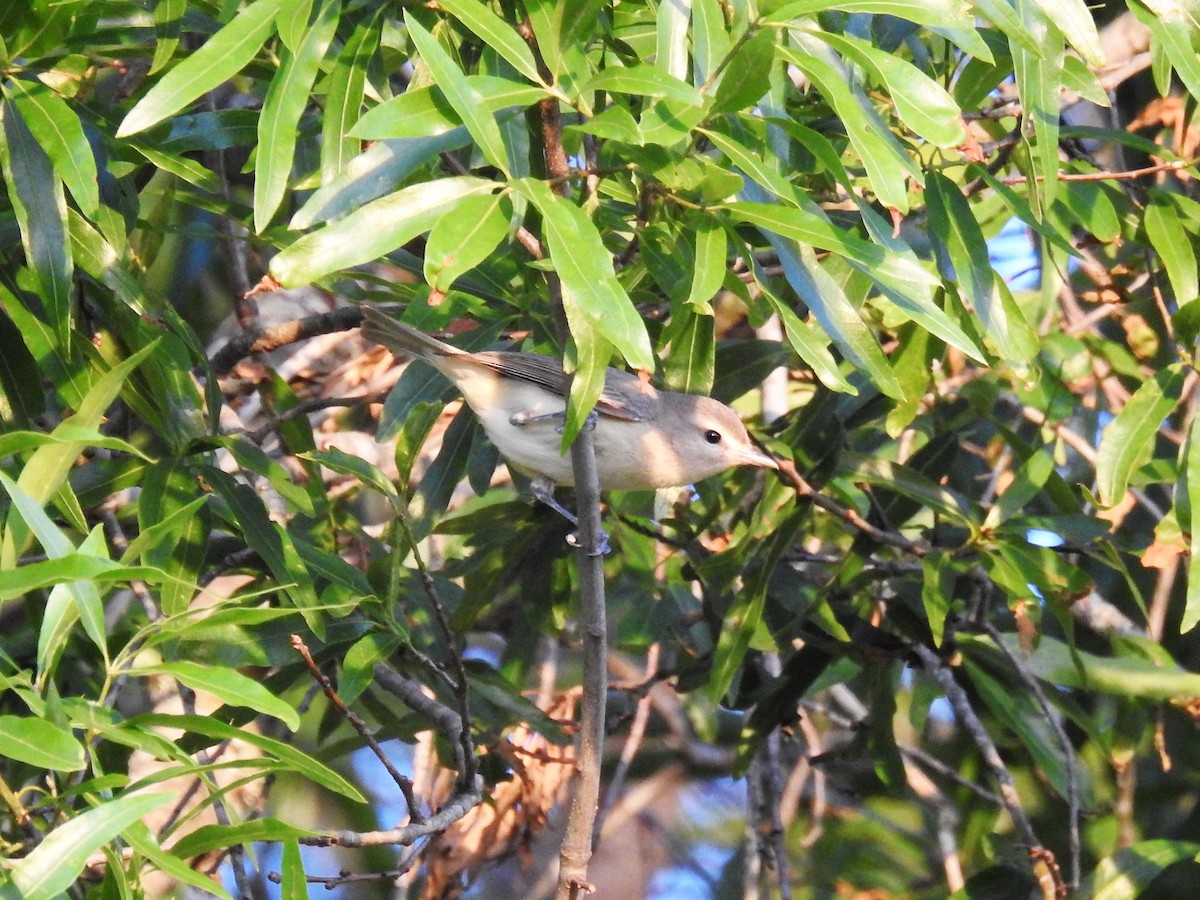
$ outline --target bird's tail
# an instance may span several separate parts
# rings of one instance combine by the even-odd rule
[[[405,353],[427,360],[432,357],[461,355],[463,351],[393,319],[374,307],[362,306],[363,316],[362,333],[367,339],[383,345],[395,353]]]

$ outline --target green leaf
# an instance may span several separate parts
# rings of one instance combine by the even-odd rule
[[[1084,0],[1036,0],[1042,11],[1064,36],[1068,42],[1083,58],[1087,63],[1096,68],[1103,67],[1107,61],[1100,40],[1093,15]]]
[[[398,512],[401,508],[400,499],[395,487],[379,468],[359,457],[347,453],[336,447],[330,447],[329,449],[302,454],[302,458],[309,459],[336,472],[350,475],[382,494]]]
[[[444,294],[450,290],[455,280],[487,258],[506,237],[509,227],[509,215],[505,213],[506,196],[501,194],[464,198],[451,216],[445,216],[434,224],[426,243],[424,259],[424,277],[432,288]]]
[[[1186,482],[1187,496],[1190,506],[1190,521],[1189,525],[1191,550],[1188,567],[1188,576],[1185,607],[1179,629],[1181,634],[1189,633],[1200,621],[1200,417],[1193,417],[1186,448]],[[1176,511],[1182,516],[1184,512],[1177,507]]]
[[[774,56],[778,36],[774,29],[765,28],[760,30],[739,47],[728,63],[718,82],[712,109],[713,113],[732,112],[753,107],[769,91],[771,70],[775,63]]]
[[[613,66],[600,71],[579,90],[585,96],[601,91],[651,98],[665,99],[691,106],[700,106],[704,98],[695,87],[653,65],[636,64],[627,68]]]
[[[865,372],[885,394],[896,399],[902,399],[902,391],[871,329],[837,282],[827,274],[817,261],[810,247],[797,243],[764,227],[760,228],[778,256],[787,281],[800,300],[808,306],[822,328],[849,361]],[[814,347],[805,360],[815,366],[821,360]],[[832,371],[826,371],[827,376],[836,383]],[[806,347],[809,342],[801,341],[799,347]],[[794,334],[801,337],[801,331],[795,330]]]
[[[86,766],[84,748],[70,731],[41,718],[10,715],[0,715],[0,755],[39,768],[60,771],[82,771]]]
[[[777,52],[809,77],[842,120],[849,140],[866,168],[872,188],[882,204],[906,213],[909,207],[907,179],[921,180],[921,172],[860,89],[854,83],[843,63],[837,59],[825,43],[800,31],[794,31],[789,34],[798,47],[780,46]]]
[[[645,325],[615,274],[611,257],[597,229],[585,212],[566,199],[555,194],[541,181],[523,179],[514,186],[542,212],[544,234],[555,269],[582,317],[601,335],[616,348],[633,368],[654,371],[655,362]]]
[[[295,838],[283,840],[282,845],[280,900],[309,900],[309,892],[299,843]]]
[[[1176,666],[1166,667],[1140,656],[1126,655],[1114,657],[1102,657],[1069,647],[1064,643],[1043,634],[1039,639],[1036,650],[1030,655],[1023,651],[1016,635],[1005,635],[1004,639],[1014,653],[1021,657],[1033,675],[1051,685],[1103,693],[1122,698],[1165,701],[1195,697],[1200,693],[1200,674],[1186,671]],[[1000,652],[989,638],[966,635],[960,632],[958,637],[966,653],[985,653],[991,660],[998,660]]]
[[[409,506],[411,518],[410,527],[416,540],[421,541],[431,533],[437,517],[446,510],[455,489],[465,475],[469,449],[478,423],[473,411],[464,404],[446,430],[438,455],[423,474]]]
[[[1181,218],[1181,211],[1166,191],[1152,190],[1144,214],[1144,225],[1150,245],[1162,261],[1175,296],[1176,305],[1183,306],[1200,297],[1200,277],[1198,273],[1197,260],[1189,232]]]
[[[51,161],[56,173],[69,190],[85,216],[94,220],[99,215],[99,197],[97,168],[92,151],[78,116],[61,97],[41,82],[13,79],[7,82],[5,93],[18,110],[27,127]]]
[[[136,368],[154,352],[159,342],[155,340],[96,379],[78,406],[76,412],[57,426],[53,433],[65,432],[78,434],[78,430],[91,431],[95,429]],[[87,445],[76,441],[64,441],[43,445],[36,450],[26,463],[17,482],[21,489],[39,504],[44,504],[59,491],[75,461]],[[23,550],[29,534],[21,522],[10,521],[4,535],[3,547],[0,551],[0,568],[13,564],[17,554]]]
[[[263,750],[265,754],[284,763],[315,784],[332,791],[357,803],[365,803],[366,799],[356,787],[335,771],[305,753],[286,743],[266,737],[252,730],[240,728],[210,717],[195,715],[173,715],[152,713],[132,717],[120,724],[122,729],[137,732],[143,729],[181,729],[192,734],[202,735],[215,741],[228,740],[243,741]]]
[[[157,0],[154,11],[155,32],[154,53],[148,75],[153,75],[159,71],[169,62],[178,46],[184,16],[187,6],[187,0]]]
[[[1143,383],[1129,399],[1113,421],[1105,428],[1100,441],[1096,466],[1097,491],[1100,502],[1107,507],[1113,506],[1124,497],[1131,473],[1149,458],[1154,439],[1165,418],[1171,413],[1179,400],[1186,372],[1176,363],[1157,373],[1154,378]]]
[[[73,582],[102,581],[127,581],[137,579],[159,584],[167,577],[161,570],[145,566],[126,566],[109,559],[80,553],[72,553],[59,558],[26,564],[17,568],[0,570],[0,600],[6,600],[25,595],[32,591],[55,585]]]
[[[694,265],[690,289],[686,302],[698,312],[711,314],[711,301],[723,284],[727,268],[727,237],[721,222],[713,216],[699,216],[696,221],[696,231]]]
[[[939,173],[930,171],[927,176],[926,189],[929,233],[943,277],[958,285],[969,312],[976,316],[995,346],[999,358],[1016,362],[1029,360],[1037,348],[1036,336],[1018,309],[1014,318],[1010,320],[1002,291],[998,291],[984,235],[967,200],[956,185]]]
[[[932,286],[936,284],[936,278],[916,262],[894,253],[890,253],[886,248],[844,231],[812,211],[766,202],[737,201],[725,204],[721,207],[739,220],[756,226],[765,233],[771,232],[802,243],[838,253],[868,274],[873,271],[891,278]],[[746,190],[747,197],[754,192]]]
[[[663,334],[662,341],[668,348],[663,368],[664,382],[669,389],[685,393],[709,395],[715,372],[715,333],[713,316],[695,312],[691,307],[685,307],[674,313]]]
[[[809,30],[817,37],[874,74],[875,78],[884,84],[902,122],[923,138],[937,146],[947,148],[959,146],[966,139],[959,106],[947,91],[914,65],[847,33],[841,34]]]
[[[288,224],[291,230],[302,230],[353,213],[369,202],[389,193],[410,174],[441,153],[464,146],[470,141],[466,129],[461,126],[436,137],[379,141],[351,160],[339,174],[312,194]]]
[[[320,637],[325,627],[324,618],[314,609],[319,605],[311,579],[302,566],[298,566],[295,549],[286,533],[270,520],[262,500],[250,486],[237,481],[226,473],[210,466],[203,469],[202,477],[229,506],[234,519],[248,546],[258,553],[283,591],[304,616],[307,623]]]
[[[282,53],[280,68],[270,82],[259,119],[253,208],[255,231],[261,234],[267,227],[282,201],[293,164],[300,119],[305,109],[321,63],[332,41],[340,16],[341,0],[323,0],[315,20],[305,33],[294,53],[286,49]]]
[[[1138,3],[1129,3],[1129,9],[1143,25],[1149,29],[1153,39],[1150,46],[1164,53],[1188,92],[1193,97],[1200,96],[1200,59],[1197,55],[1193,44],[1197,30],[1194,19],[1189,22],[1188,6],[1184,3],[1158,3],[1148,0],[1149,11]]]
[[[496,183],[472,176],[460,176],[419,183],[369,203],[329,226],[300,238],[271,259],[270,274],[284,287],[295,287],[308,284],[334,272],[376,260],[430,229],[442,216],[451,214],[463,198],[493,192]]]
[[[910,467],[875,456],[870,456],[853,452],[843,452],[839,459],[839,468],[852,474],[854,478],[893,491],[918,502],[922,507],[976,531],[981,515],[972,502],[959,493],[924,476]]]
[[[327,184],[346,168],[349,161],[357,157],[361,150],[361,142],[348,134],[358,118],[363,101],[367,67],[379,46],[381,31],[380,13],[369,17],[364,17],[357,22],[353,32],[335,58],[327,84],[322,122],[321,151],[321,174],[323,184]]]
[[[856,388],[841,374],[836,360],[829,350],[827,341],[822,339],[809,324],[801,320],[792,308],[760,282],[760,289],[782,324],[788,342],[802,360],[810,366],[821,383],[832,390],[853,394],[857,393]]]
[[[237,12],[232,19],[201,46],[168,71],[160,81],[149,90],[126,116],[117,130],[116,137],[123,138],[145,130],[169,117],[233,77],[251,61],[275,30],[277,17],[286,0],[257,0],[245,9]]]
[[[1130,846],[1119,849],[1110,856],[1100,860],[1092,872],[1079,888],[1079,895],[1094,900],[1134,900],[1163,870],[1177,862],[1200,859],[1200,844],[1183,840],[1152,839],[1138,842]]]
[[[170,853],[182,859],[187,859],[214,851],[261,842],[274,842],[312,836],[317,832],[290,825],[272,817],[262,817],[237,824],[214,824],[204,825],[183,837],[172,846]]]
[[[481,109],[479,93],[472,87],[461,70],[431,34],[423,28],[416,18],[406,13],[405,18],[410,37],[419,53],[423,64],[428,67],[436,83],[469,132],[486,160],[507,177],[511,175],[502,136],[493,114]]]
[[[1036,173],[1042,177],[1035,187],[1031,185],[1030,197],[1039,198],[1041,205],[1047,209],[1054,203],[1058,185],[1061,76],[1065,51],[1063,35],[1033,0],[1017,0],[1017,9],[1028,32],[1037,41],[1037,52],[1027,50],[1015,41],[1010,42],[1016,81],[1026,118],[1032,125],[1035,144],[1030,150]]]
[[[439,0],[439,7],[459,20],[513,67],[516,71],[535,83],[543,84],[533,53],[514,28],[477,0]]]
[[[55,172],[51,160],[34,138],[16,107],[6,99],[0,106],[0,162],[10,201],[19,227],[27,265],[32,269],[39,283],[43,307],[60,352],[66,352],[70,346],[70,330],[73,263],[67,229],[67,206],[62,183]]]
[[[82,813],[55,828],[24,858],[11,862],[8,874],[20,897],[30,900],[51,900],[71,888],[93,854],[142,817],[176,799],[175,793],[134,793],[105,801],[99,806]]]
[[[191,689],[208,693],[226,704],[248,708],[280,720],[294,732],[299,728],[299,716],[292,706],[276,697],[259,682],[244,675],[232,668],[208,665],[187,661],[177,661],[145,666],[140,665],[128,671],[131,676],[141,677],[155,675],[166,675],[176,679]]]

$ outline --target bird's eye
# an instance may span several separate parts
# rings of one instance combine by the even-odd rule
[[[705,441],[710,444],[715,445],[721,442],[722,436],[718,431],[710,429],[705,431],[703,436]]]

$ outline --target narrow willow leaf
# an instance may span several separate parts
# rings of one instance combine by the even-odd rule
[[[1183,861],[1200,859],[1200,844],[1188,841],[1165,839],[1149,839],[1119,849],[1111,855],[1099,861],[1080,887],[1078,893],[1093,900],[1134,900],[1168,867]]]
[[[533,53],[514,27],[503,20],[485,5],[474,0],[447,0],[439,3],[439,7],[454,16],[512,66],[519,73],[535,83],[543,84]]]
[[[965,135],[960,108],[948,92],[914,65],[849,34],[838,34],[827,32],[810,32],[874,74],[876,79],[884,84],[902,122],[923,138],[940,147],[950,148],[962,145]]]
[[[340,0],[323,0],[315,20],[305,33],[294,52],[284,51],[280,67],[270,82],[258,124],[258,140],[253,207],[255,232],[261,233],[266,229],[282,201],[293,165],[300,118],[306,107],[320,65],[332,41],[340,15]]]
[[[405,15],[410,37],[420,54],[422,63],[427,66],[438,86],[471,135],[487,162],[508,177],[510,172],[501,134],[493,114],[482,109],[478,92],[468,82],[464,73],[430,33],[413,16]]]
[[[138,821],[122,831],[122,837],[133,849],[163,873],[182,884],[190,885],[200,891],[212,894],[222,900],[233,900],[226,890],[206,875],[193,869],[182,860],[161,848],[157,840],[143,821]]]
[[[1065,50],[1064,36],[1033,0],[1017,0],[1017,9],[1027,30],[1038,45],[1037,52],[1028,51],[1015,42],[1010,42],[1016,81],[1026,117],[1032,125],[1035,142],[1032,151],[1036,172],[1041,177],[1036,186],[1031,186],[1030,197],[1039,198],[1042,206],[1047,209],[1052,205],[1057,194],[1059,165],[1060,95],[1062,84],[1061,75]]]
[[[828,348],[828,342],[820,337],[810,325],[799,318],[793,309],[774,293],[760,284],[763,294],[780,320],[788,342],[802,360],[812,368],[813,372],[822,383],[831,390],[853,394],[858,390],[841,374],[836,360]]]
[[[11,863],[7,874],[22,898],[52,898],[64,893],[72,887],[93,854],[142,817],[177,798],[172,792],[129,794],[104,801],[102,805],[86,811],[48,832],[43,840],[27,856]]]
[[[774,29],[761,29],[737,49],[721,76],[715,92],[715,99],[712,109],[714,113],[731,112],[754,107],[770,88],[770,74],[775,62],[774,57],[778,36]]]
[[[1097,68],[1103,67],[1107,61],[1100,40],[1093,15],[1084,0],[1036,0],[1042,11],[1064,36],[1068,42],[1090,66]]]
[[[413,238],[429,230],[440,217],[450,213],[464,197],[492,192],[497,186],[492,182],[471,176],[460,176],[419,183],[365,205],[331,225],[302,237],[274,257],[270,264],[271,275],[284,287],[294,287],[310,283],[334,272],[375,260],[400,247]]]
[[[30,716],[0,715],[0,756],[20,761],[34,767],[59,771],[82,771],[85,767],[84,748],[70,731],[41,718]]]
[[[943,277],[958,285],[969,312],[974,313],[993,343],[1000,358],[1013,361],[1028,360],[1030,352],[1036,352],[1036,343],[1014,339],[1001,292],[997,290],[996,280],[982,230],[976,221],[970,205],[957,186],[939,173],[929,172],[926,183],[927,207],[930,223],[929,233]],[[1022,320],[1013,324],[1013,328],[1029,331],[1028,324]]]
[[[1185,607],[1179,629],[1181,634],[1186,634],[1200,622],[1200,417],[1194,417],[1189,433],[1187,449],[1187,469],[1186,484],[1190,509],[1190,553]]]
[[[96,162],[78,116],[60,96],[41,82],[13,79],[7,82],[6,93],[19,111],[27,127],[52,162],[55,172],[69,190],[85,216],[94,220],[99,215],[99,194]]]
[[[692,0],[673,0],[669,2],[659,4],[656,17],[656,48],[654,60],[654,66],[676,79],[685,80],[689,69],[689,49],[688,28],[691,15]]]
[[[153,75],[162,69],[173,56],[178,46],[182,27],[183,17],[187,7],[187,0],[158,0],[154,12],[155,31],[154,54],[148,74]]]
[[[38,504],[46,504],[62,487],[74,462],[87,445],[76,441],[64,441],[40,446],[26,463],[16,484]],[[79,429],[90,431],[95,429],[135,369],[153,353],[158,344],[156,340],[96,379],[86,395],[80,402],[75,413],[56,427],[55,432]],[[13,565],[17,556],[25,547],[29,534],[22,521],[10,519],[0,550],[0,569]]]
[[[787,238],[837,253],[866,271],[876,271],[889,277],[932,286],[937,283],[936,278],[916,261],[889,252],[886,248],[844,231],[813,212],[771,203],[747,201],[737,201],[721,206],[739,220]],[[746,196],[754,195],[755,191],[745,191]]]
[[[1129,3],[1129,8],[1143,25],[1149,29],[1153,38],[1152,48],[1163,54],[1184,84],[1188,93],[1194,97],[1200,95],[1200,60],[1192,43],[1198,30],[1196,24],[1187,22],[1187,3],[1163,3],[1147,2],[1148,10],[1137,3]],[[1163,95],[1168,95],[1165,89]]]
[[[40,285],[43,307],[60,352],[67,353],[70,345],[71,300],[73,265],[67,227],[67,206],[62,183],[55,172],[51,161],[30,132],[19,112],[11,102],[5,101],[0,106],[0,161],[11,204],[19,227],[27,264],[34,273]]]
[[[696,220],[695,254],[691,285],[686,302],[699,313],[712,314],[711,301],[723,284],[727,266],[727,236],[721,223],[715,216],[700,216]]]
[[[560,452],[564,455],[570,454],[571,445],[584,426],[603,389],[606,369],[614,348],[610,341],[594,327],[593,322],[583,314],[573,290],[564,283],[562,287],[564,309],[575,347],[575,370],[573,374],[564,421]]]
[[[875,336],[857,308],[852,304],[839,284],[823,270],[809,247],[796,243],[770,231],[763,231],[764,235],[778,255],[786,279],[801,301],[807,305],[825,332],[849,361],[866,373],[882,392],[895,399],[902,399],[903,392]]]
[[[1144,226],[1151,246],[1158,255],[1165,268],[1178,305],[1182,306],[1200,297],[1200,275],[1198,275],[1197,260],[1188,229],[1181,219],[1181,213],[1168,192],[1152,190],[1144,214]]]
[[[498,194],[463,198],[453,216],[445,216],[435,223],[426,242],[424,261],[424,276],[429,286],[442,293],[449,291],[456,279],[486,259],[506,237],[509,227],[509,214],[504,211],[508,204],[505,195]]]
[[[164,675],[174,678],[191,689],[208,693],[226,704],[248,708],[280,720],[293,732],[299,728],[299,717],[295,709],[289,704],[275,696],[259,682],[231,668],[186,661],[178,661],[146,666],[138,666],[128,671],[134,677],[146,677],[154,675]]]
[[[163,571],[147,566],[127,566],[106,558],[80,553],[72,553],[55,559],[25,564],[19,567],[0,570],[0,600],[8,600],[25,595],[33,591],[71,582],[116,582],[137,579],[153,583],[161,583],[165,577]]]
[[[1004,639],[1012,652],[1018,654],[1033,675],[1050,685],[1097,692],[1123,698],[1163,701],[1195,697],[1200,693],[1200,674],[1184,670],[1176,665],[1164,666],[1159,661],[1133,655],[1103,657],[1074,648],[1061,641],[1043,634],[1039,639],[1036,650],[1030,655],[1022,649],[1016,635],[1005,635]],[[994,655],[1000,652],[989,638],[964,635],[963,653]]]
[[[1158,372],[1153,379],[1144,382],[1130,398],[1112,422],[1105,428],[1100,441],[1096,466],[1097,491],[1101,503],[1107,507],[1113,506],[1124,497],[1131,473],[1149,458],[1154,439],[1164,420],[1176,406],[1182,389],[1185,373],[1179,365],[1173,365]]]
[[[632,367],[652,371],[656,365],[645,325],[615,274],[611,257],[597,229],[585,212],[566,199],[555,194],[541,181],[524,179],[515,186],[542,212],[545,235],[552,260],[565,288],[570,291],[581,315],[620,352]]]
[[[664,383],[669,389],[686,393],[709,395],[715,375],[715,337],[714,320],[711,314],[698,313],[690,307],[684,307],[672,314],[671,319],[662,336],[662,341],[668,348],[663,367]]]
[[[907,179],[921,180],[921,172],[860,89],[855,85],[844,65],[823,42],[802,32],[792,31],[791,38],[798,46],[780,46],[777,52],[807,75],[843,121],[849,140],[865,166],[873,190],[884,205],[906,213],[909,207]]]
[[[117,130],[116,137],[123,138],[145,130],[164,120],[230,79],[249,63],[274,32],[276,17],[286,0],[257,0],[237,14],[197,50],[190,54],[164,75],[131,110]]]
[[[612,67],[604,69],[587,82],[580,90],[581,95],[588,96],[597,91],[667,99],[691,106],[700,106],[703,98],[696,88],[652,65],[640,64],[628,68]]]
[[[322,118],[321,163],[322,184],[327,184],[345,169],[346,165],[361,153],[361,142],[348,134],[359,117],[363,101],[367,68],[379,45],[381,31],[379,13],[359,21],[333,62],[333,69],[328,79]]]
[[[421,541],[431,533],[436,520],[446,509],[455,489],[465,475],[469,450],[478,424],[473,411],[464,404],[447,429],[437,456],[424,473],[409,506],[410,526],[415,540]]]
[[[288,227],[293,230],[303,230],[347,215],[390,192],[408,176],[442,152],[457,149],[469,143],[470,138],[465,128],[461,126],[435,137],[379,141],[360,154],[352,158],[335,177],[312,194],[291,220]]]
[[[719,0],[692,0],[692,57],[696,72],[696,84],[703,86],[702,91],[711,92],[714,86],[711,82],[714,76],[721,77],[717,70],[733,45],[726,27],[725,18]]]

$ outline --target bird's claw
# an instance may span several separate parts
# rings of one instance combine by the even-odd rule
[[[601,529],[598,535],[598,539],[594,547],[586,551],[588,557],[603,557],[611,552],[611,548],[609,542],[607,533]],[[567,535],[566,542],[575,549],[579,549],[583,546],[578,532],[572,532]]]

